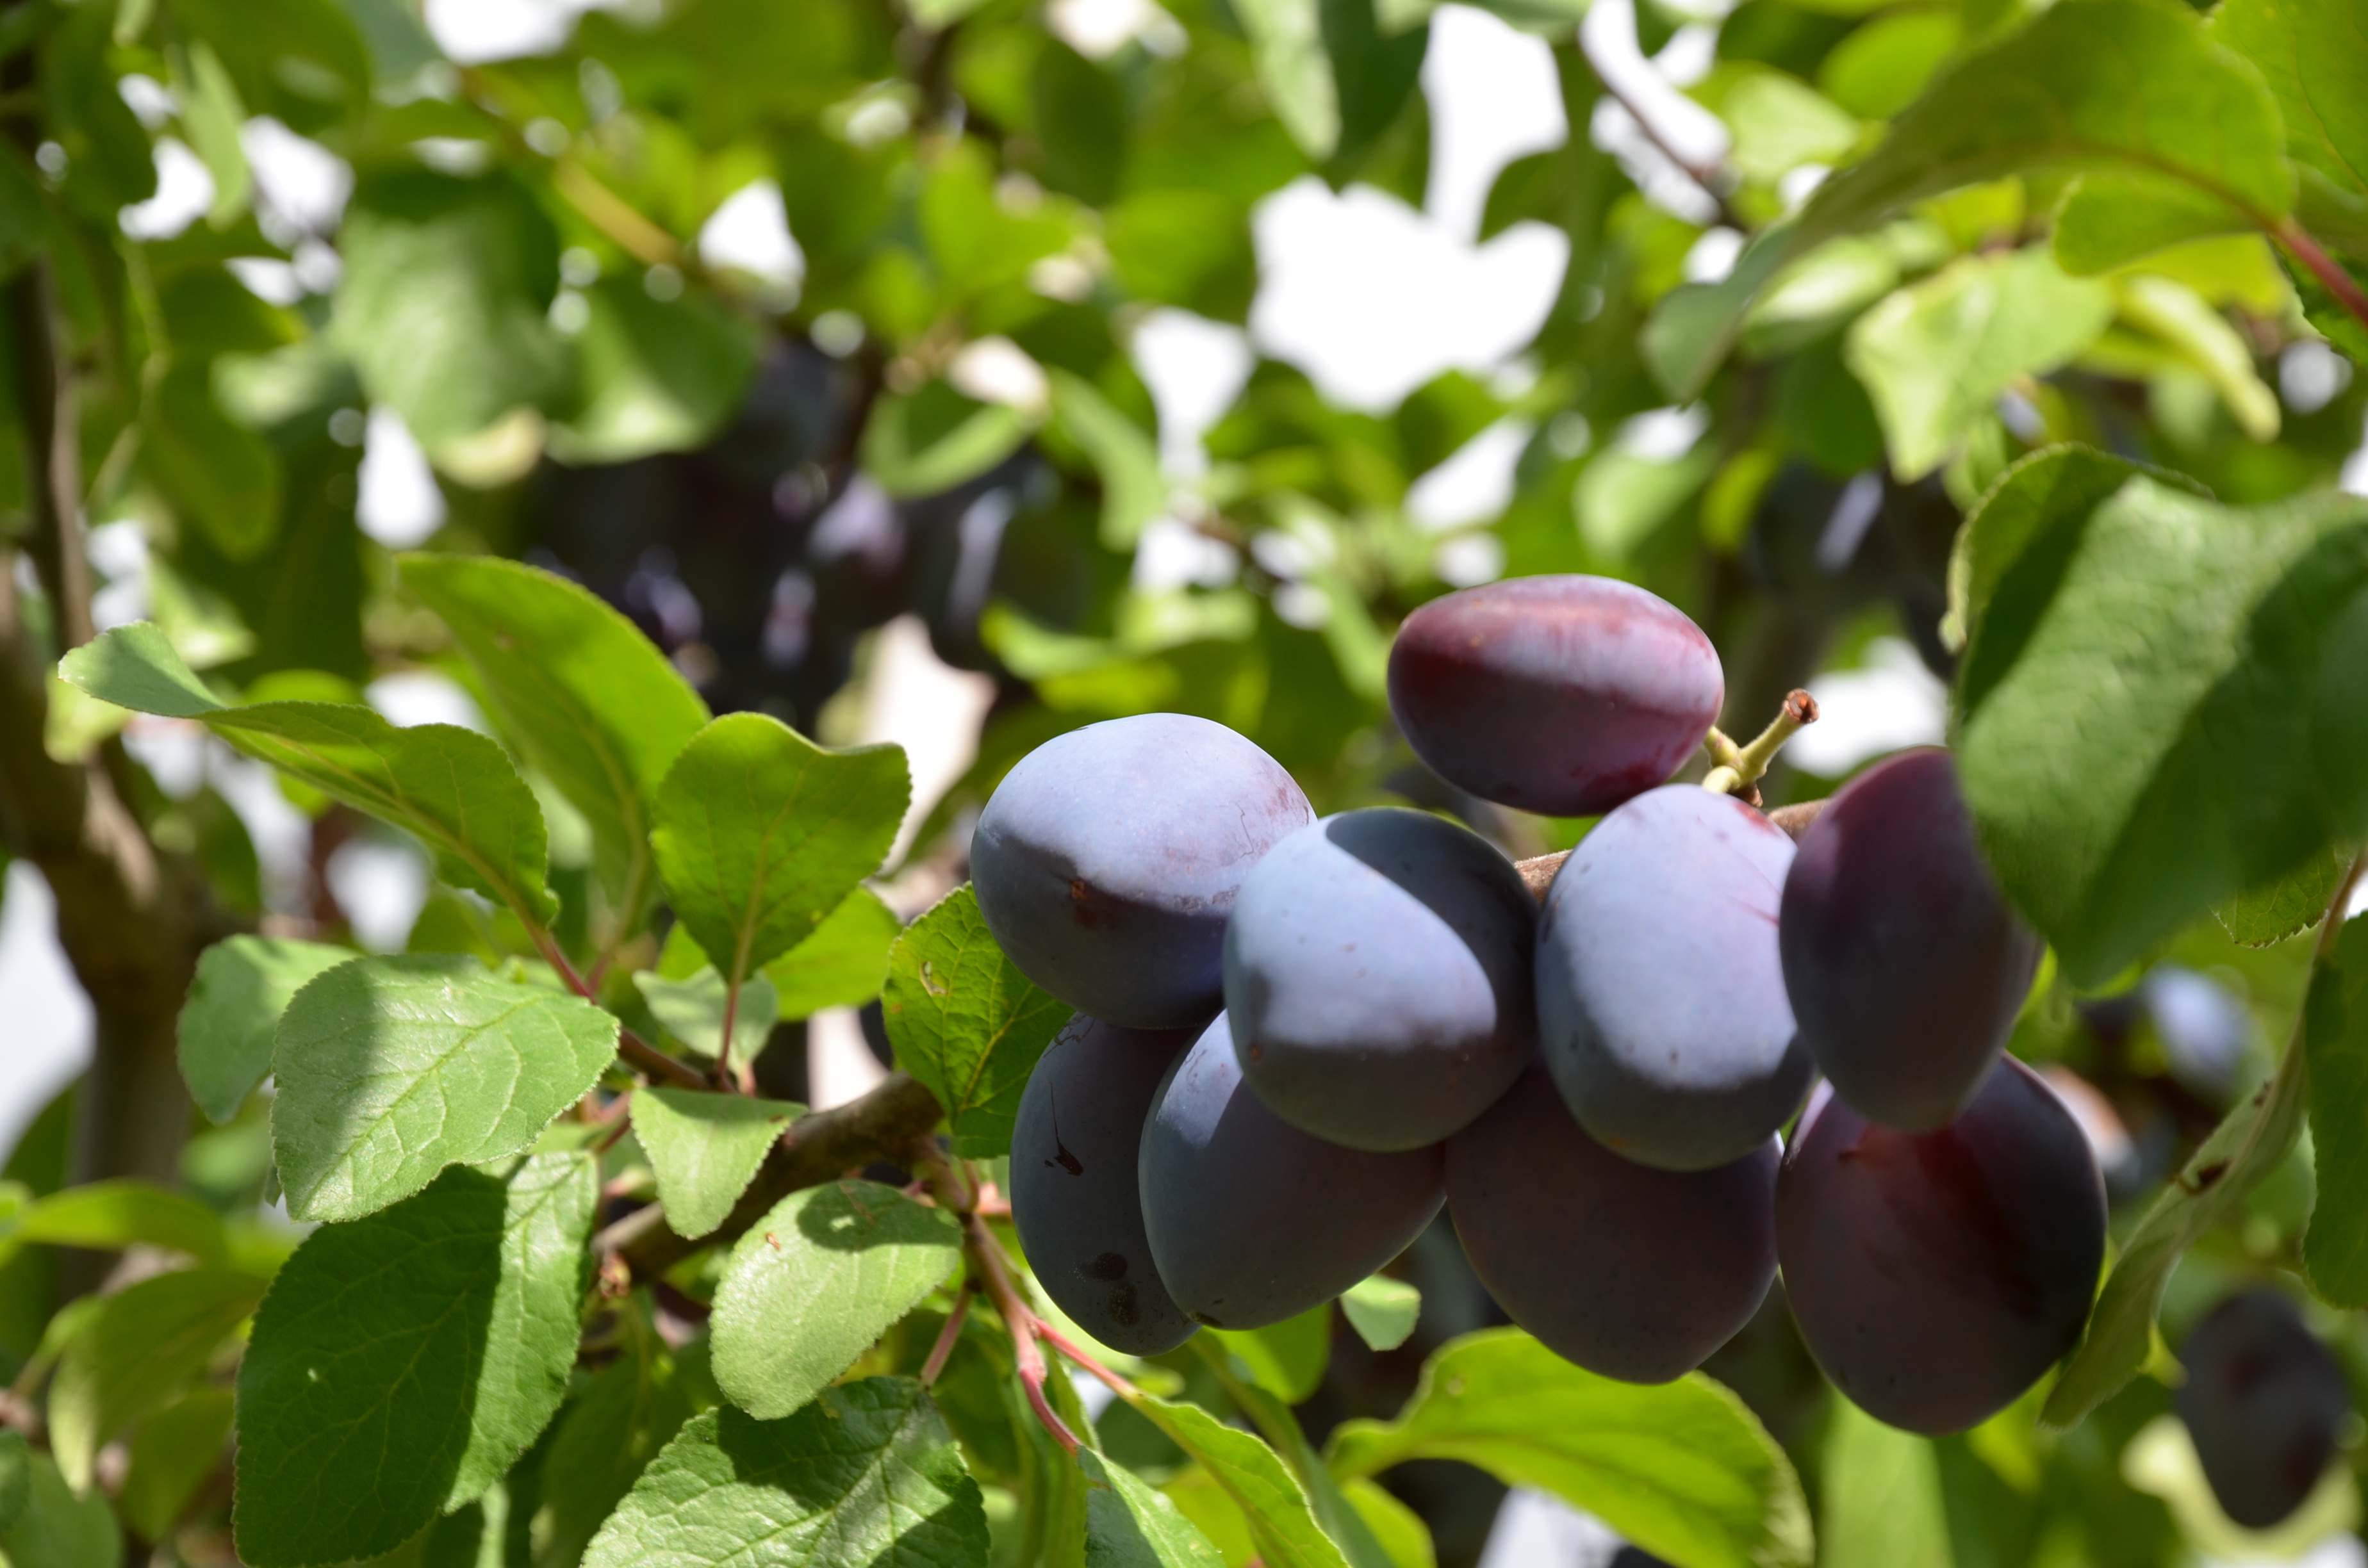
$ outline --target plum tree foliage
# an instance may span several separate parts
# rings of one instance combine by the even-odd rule
[[[1549,1493],[1678,1567],[2183,1562],[2295,1550],[2360,1519],[2352,1379],[2368,1370],[2368,925],[2351,918],[2368,827],[2368,506],[2342,488],[2368,410],[2368,37],[2335,1],[1472,0],[687,0],[552,7],[499,59],[448,58],[417,0],[0,0],[0,856],[40,875],[94,1017],[92,1063],[19,1135],[0,1173],[0,1559],[16,1568],[163,1563],[1184,1565],[1403,1568],[1472,1562],[1497,1490]],[[1551,246],[1562,270],[1526,340],[1371,407],[1328,394],[1259,322],[1247,377],[1192,449],[1148,346],[1249,324],[1278,194],[1420,205],[1435,158],[1428,52],[1484,28],[1549,61],[1568,134],[1496,174],[1475,237]],[[1905,682],[1904,658],[1947,688],[1946,747],[1857,770],[1782,747],[1818,675]],[[883,688],[922,640],[982,694],[955,779],[873,741]],[[393,853],[427,883],[407,934],[371,921],[348,870]],[[1502,504],[1446,523],[1424,476],[1512,450]],[[854,1013],[886,1075],[851,1099],[805,1062]],[[428,676],[467,722],[399,722]]]

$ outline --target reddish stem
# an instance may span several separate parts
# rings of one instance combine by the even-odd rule
[[[932,1386],[949,1359],[964,1324],[974,1292],[972,1283],[965,1281],[934,1346],[920,1371],[919,1380],[925,1389]]]
[[[2321,283],[2345,310],[2364,325],[2368,325],[2368,293],[2293,218],[2280,222],[2271,233]]]
[[[1141,1391],[1130,1381],[1109,1369],[1072,1342],[1038,1316],[1034,1320],[1036,1332],[1058,1351],[1101,1381],[1120,1397],[1132,1401],[1141,1397]]]
[[[1044,1393],[1047,1365],[1038,1338],[1051,1333],[1019,1295],[1007,1267],[998,1243],[975,1211],[973,1197],[931,1137],[917,1144],[913,1165],[928,1182],[939,1206],[958,1215],[962,1224],[972,1274],[1004,1320],[1012,1343],[1017,1369],[1031,1409],[1054,1440],[1072,1457],[1082,1445],[1053,1410]]]

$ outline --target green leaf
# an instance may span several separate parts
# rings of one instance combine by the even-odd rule
[[[1850,368],[1866,388],[1890,446],[1894,472],[1902,481],[1917,480],[1942,466],[2017,378],[2051,372],[2077,354],[2112,322],[2114,292],[2103,284],[2067,278],[2042,246],[2004,255],[1963,256],[1935,276],[1892,294],[1859,318],[1850,330],[1845,357]]]
[[[2228,0],[2212,13],[2211,36],[2244,55],[2259,69],[2280,106],[2287,149],[2292,158],[2356,193],[2368,193],[2368,47],[2356,15],[2344,6],[2300,4],[2295,0]]]
[[[951,1275],[959,1260],[962,1229],[953,1216],[875,1182],[844,1180],[788,1196],[734,1245],[714,1301],[712,1322],[717,1384],[735,1404],[764,1419],[784,1416],[801,1408]]]
[[[893,911],[869,889],[858,888],[816,926],[814,933],[768,966],[765,972],[776,990],[778,1017],[794,1021],[829,1007],[860,1006],[879,996],[886,980],[891,945],[904,927]]]
[[[1808,247],[1794,238],[1790,224],[1781,222],[1759,233],[1746,246],[1726,278],[1712,283],[1684,283],[1662,295],[1637,340],[1638,352],[1656,383],[1675,399],[1690,400],[1698,395],[1725,358],[1740,328],[1746,308],[1785,263]]]
[[[2096,985],[2217,902],[2269,881],[2337,842],[2357,842],[2368,825],[2368,502],[2324,493],[2257,507],[2224,507],[2142,474],[2129,477],[2100,504],[2083,504],[2110,474],[2094,457],[2052,454],[2010,472],[1970,525],[1979,534],[2001,506],[2023,546],[1997,551],[1997,586],[1976,623],[1960,676],[1955,744],[1964,788],[1985,848],[2007,890],[2055,948],[2075,984]],[[2034,506],[2021,496],[2027,486],[2052,496],[2067,466],[2087,473],[2066,495]]]
[[[214,189],[207,218],[214,227],[225,227],[246,209],[254,182],[240,138],[248,113],[231,74],[210,44],[201,40],[191,42],[185,52],[168,51],[181,124],[212,180]]]
[[[11,1428],[0,1431],[0,1535],[11,1529],[29,1506],[32,1483],[32,1451],[22,1433]]]
[[[217,550],[233,562],[253,562],[271,545],[280,524],[281,466],[264,437],[226,415],[214,395],[207,362],[178,365],[165,374],[142,410],[142,461],[183,518],[197,525]]]
[[[545,883],[548,858],[545,824],[532,794],[498,743],[446,723],[398,728],[367,707],[344,703],[275,700],[230,709],[211,699],[155,626],[138,623],[104,633],[61,660],[60,676],[92,697],[138,710],[200,720],[231,744],[339,801],[413,832],[434,854],[439,876],[506,903],[523,918],[547,922],[557,907]]]
[[[551,407],[568,391],[572,369],[569,349],[546,317],[558,280],[558,244],[550,222],[528,192],[505,174],[470,180],[400,168],[363,179],[356,190],[337,236],[344,273],[336,293],[329,335],[352,360],[372,399],[393,406],[420,442],[430,449],[473,435],[520,406]]]
[[[1903,1564],[1950,1564],[1952,1560],[1936,1450],[1930,1440],[1884,1426],[1844,1400],[1837,1400],[1824,1450],[1825,1477],[1819,1568],[1897,1568]]]
[[[495,713],[525,756],[592,824],[596,867],[623,930],[634,926],[650,888],[649,806],[668,767],[710,718],[706,705],[657,648],[622,615],[577,585],[525,564],[488,558],[415,554],[400,557],[401,582],[441,618],[477,672]]]
[[[495,977],[472,957],[424,954],[354,960],[326,972],[300,990],[280,1021],[274,1054],[273,1144],[290,1214],[305,1220],[357,1220],[423,1189],[448,1165],[494,1160],[518,1153],[591,1087],[616,1051],[618,1021],[588,1002]]]
[[[2245,1199],[2294,1148],[2304,1125],[2309,1095],[2307,1039],[2301,1052],[2281,1062],[2279,1070],[2221,1122],[2150,1207],[2122,1249],[2091,1313],[2082,1342],[2066,1360],[2040,1417],[2046,1426],[2068,1429],[2135,1378],[2148,1360],[2165,1287],[2189,1246],[2239,1211]],[[2341,1029],[2341,1007],[2328,1007],[2338,987],[2334,972],[2323,971],[2315,977],[2307,1007],[2308,1034],[2326,1038]]]
[[[1156,440],[1118,410],[1088,382],[1069,371],[1054,369],[1049,372],[1053,389],[1054,427],[1076,444],[1095,468],[1102,484],[1099,537],[1105,547],[1121,551],[1132,550],[1144,529],[1167,506],[1167,489]]]
[[[2221,312],[2186,284],[2168,278],[2140,274],[2121,280],[2114,290],[2122,317],[2126,323],[2143,328],[2173,348],[2189,366],[2210,381],[2240,429],[2256,443],[2275,440],[2282,424],[2278,395],[2260,378],[2249,345]]]
[[[1395,1422],[1349,1421],[1337,1430],[1330,1443],[1330,1468],[1343,1479],[1366,1476],[1415,1458],[1452,1459],[1479,1466],[1508,1483],[1543,1489],[1598,1517],[1646,1551],[1701,1568],[1807,1564],[1813,1556],[1810,1524],[1798,1481],[1783,1454],[1736,1396],[1699,1373],[1657,1387],[1629,1384],[1594,1375],[1565,1362],[1518,1330],[1499,1329],[1463,1336],[1431,1356],[1413,1397]]]
[[[576,340],[584,402],[552,433],[553,456],[570,463],[614,463],[700,446],[715,435],[737,406],[756,367],[759,335],[754,325],[695,290],[668,302],[653,299],[636,278],[606,278],[586,292],[590,313]]]
[[[114,629],[69,652],[61,662],[58,673],[70,684],[99,699],[138,711],[178,718],[204,718],[225,707],[187,666],[160,626],[142,621]]]
[[[1429,42],[1428,22],[1403,28],[1385,28],[1379,23],[1377,0],[1318,0],[1320,29],[1338,108],[1338,136],[1329,153],[1336,168],[1352,166],[1393,127],[1416,88]]]
[[[723,1043],[723,1020],[730,992],[712,964],[707,964],[684,980],[671,980],[647,971],[634,975],[634,983],[654,1014],[669,1033],[693,1051],[711,1060],[716,1059]],[[778,1019],[778,999],[771,982],[763,972],[751,976],[740,988],[733,1016],[730,1060],[738,1063],[751,1061],[763,1045]]]
[[[1312,160],[1328,159],[1341,140],[1340,105],[1323,37],[1320,0],[1242,0],[1235,13],[1251,43],[1258,80],[1269,108],[1302,151]]]
[[[141,1243],[190,1255],[203,1264],[220,1264],[228,1258],[228,1244],[222,1223],[214,1212],[195,1199],[135,1178],[116,1178],[67,1188],[30,1204],[17,1216],[12,1229],[0,1237],[0,1247],[12,1252],[16,1244],[29,1242],[116,1252]]]
[[[2305,1041],[2309,1065],[2309,1115],[2317,1169],[2316,1203],[2304,1242],[2303,1257],[2313,1288],[2322,1299],[2342,1307],[2368,1306],[2368,1152],[2355,1132],[2368,1116],[2368,919],[2353,919],[2341,929],[2332,963],[2316,977],[2308,997]]]
[[[1221,1370],[1226,1392],[1281,1460],[1306,1495],[1314,1517],[1326,1537],[1338,1548],[1350,1568],[1395,1568],[1360,1511],[1351,1506],[1338,1482],[1309,1443],[1301,1424],[1281,1399],[1263,1386],[1245,1385]],[[1204,1344],[1196,1350],[1205,1360],[1214,1360]]]
[[[2256,70],[2209,38],[2195,12],[2173,0],[2072,0],[2046,11],[2026,28],[1960,61],[1898,117],[1879,149],[1820,186],[1800,219],[1801,244],[1859,229],[1920,198],[2009,175],[2054,169],[2146,169],[2183,181],[2262,222],[2284,216],[2294,198],[2276,105]]]
[[[587,1156],[551,1154],[526,1158],[504,1179],[472,1169],[450,1170],[425,1192],[370,1218],[317,1230],[280,1271],[261,1308],[238,1377],[236,1543],[240,1557],[258,1568],[304,1568],[389,1552],[437,1518],[484,1494],[559,1409],[576,1351],[586,1274],[584,1248],[598,1202],[598,1167]]]
[[[0,1529],[0,1554],[17,1568],[120,1568],[125,1553],[125,1540],[103,1494],[96,1491],[79,1498],[49,1455],[37,1453],[29,1456],[26,1503],[13,1524]]]
[[[2328,848],[2309,858],[2298,869],[2214,907],[2214,914],[2234,942],[2246,947],[2269,947],[2308,929],[2322,918],[2352,857],[2341,848]]]
[[[266,1282],[239,1270],[202,1268],[159,1275],[106,1297],[64,1347],[48,1403],[52,1447],[63,1471],[78,1491],[89,1488],[95,1457],[105,1443],[181,1392],[263,1297]]]
[[[655,794],[652,844],[674,912],[729,982],[736,984],[809,937],[865,877],[877,869],[892,845],[911,793],[902,748],[883,744],[837,751],[818,747],[775,719],[752,712],[716,719],[687,744]]]
[[[2065,271],[2076,277],[2096,276],[2174,244],[2206,236],[2251,230],[2245,217],[2224,202],[2180,180],[2139,171],[2113,171],[2084,175],[2071,184],[2059,209],[2052,238],[2053,253]]]
[[[1173,1502],[1119,1465],[1110,1463],[1090,1449],[1081,1449],[1076,1458],[1087,1479],[1085,1561],[1088,1568],[1222,1568],[1224,1559],[1199,1529],[1177,1509]]]
[[[1251,1381],[1292,1406],[1305,1402],[1320,1385],[1330,1357],[1332,1305],[1328,1302],[1262,1329],[1241,1331],[1211,1331],[1247,1373]]]
[[[1961,17],[1950,11],[1899,11],[1875,17],[1843,39],[1817,67],[1817,85],[1837,104],[1856,116],[1886,119],[1907,107],[1962,42],[1964,28]]]
[[[199,1486],[222,1460],[233,1420],[234,1394],[229,1388],[199,1387],[144,1422],[130,1445],[130,1462],[118,1502],[126,1522],[139,1536],[151,1540],[165,1540]]]
[[[292,939],[236,936],[213,945],[200,955],[192,984],[177,1022],[180,1069],[199,1107],[217,1125],[230,1120],[270,1068],[274,1036],[280,1017],[296,992],[317,974],[355,956],[350,949]]]
[[[685,1376],[642,1308],[629,1301],[620,1307],[620,1354],[585,1383],[559,1417],[542,1461],[540,1511],[549,1514],[549,1537],[537,1554],[539,1562],[570,1565],[580,1562],[586,1547],[653,1458],[696,1412]]]
[[[890,952],[890,974],[882,998],[884,1022],[899,1066],[929,1088],[948,1112],[959,1155],[989,1158],[1008,1153],[1019,1103],[1037,1060],[1068,1017],[1071,1010],[1027,980],[995,944],[967,883],[907,926]]]
[[[916,399],[889,394],[880,398],[866,426],[862,448],[862,469],[891,496],[900,499],[933,495],[977,478],[1008,457],[1029,435],[1032,421],[1019,411],[1001,403],[978,404],[957,424],[930,438],[916,433]]]
[[[1371,1349],[1380,1351],[1395,1350],[1411,1336],[1418,1322],[1422,1300],[1419,1290],[1410,1283],[1376,1274],[1355,1285],[1339,1299],[1342,1309],[1351,1326]]]
[[[1421,1516],[1373,1481],[1359,1478],[1341,1486],[1342,1495],[1354,1510],[1393,1568],[1436,1568],[1436,1553],[1430,1531]]]
[[[875,1568],[985,1568],[989,1542],[983,1502],[939,1413],[918,1383],[911,1379],[875,1378],[822,1391],[815,1401],[784,1420],[764,1421],[726,1407],[690,1420],[649,1467],[586,1551],[584,1568],[719,1568],[758,1562],[771,1568],[832,1568],[847,1562]]]
[[[782,1131],[805,1109],[803,1106],[724,1094],[652,1086],[634,1091],[631,1112],[633,1133],[652,1163],[668,1226],[677,1234],[691,1239],[708,1234],[723,1222]]]
[[[1272,1449],[1256,1436],[1227,1426],[1199,1406],[1142,1394],[1132,1403],[1203,1467],[1224,1495],[1242,1512],[1265,1568],[1349,1568],[1339,1548],[1320,1529],[1304,1489]]]
[[[1744,178],[1771,185],[1804,164],[1831,165],[1843,159],[1860,143],[1862,129],[1857,118],[1781,70],[1749,72],[1727,90],[1718,110],[1734,135],[1729,162]]]

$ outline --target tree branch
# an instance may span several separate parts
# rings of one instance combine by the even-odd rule
[[[25,432],[29,528],[24,543],[51,606],[60,653],[89,642],[96,632],[91,612],[92,584],[80,534],[82,492],[77,404],[74,379],[59,354],[53,291],[47,260],[36,260],[9,285],[8,301],[17,354],[17,388]]]
[[[57,762],[45,750],[50,654],[28,624],[8,562],[0,558],[0,842],[42,871],[56,900],[59,937],[95,1007],[95,1060],[80,1097],[71,1176],[77,1183],[120,1175],[176,1181],[189,1103],[175,1061],[175,1022],[200,947],[237,927],[212,903],[201,874],[157,854],[104,768]],[[46,265],[36,262],[9,284],[7,304],[18,341],[14,370],[32,491],[28,547],[47,590],[62,642],[89,636],[87,572],[79,543],[79,466],[71,379],[60,352]]]

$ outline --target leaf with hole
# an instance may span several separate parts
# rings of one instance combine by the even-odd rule
[[[907,927],[891,950],[889,978],[882,998],[884,1022],[899,1065],[930,1089],[947,1109],[959,1155],[989,1158],[1008,1153],[1019,1100],[1037,1060],[1070,1015],[1070,1009],[1027,980],[996,945],[967,883]]]

